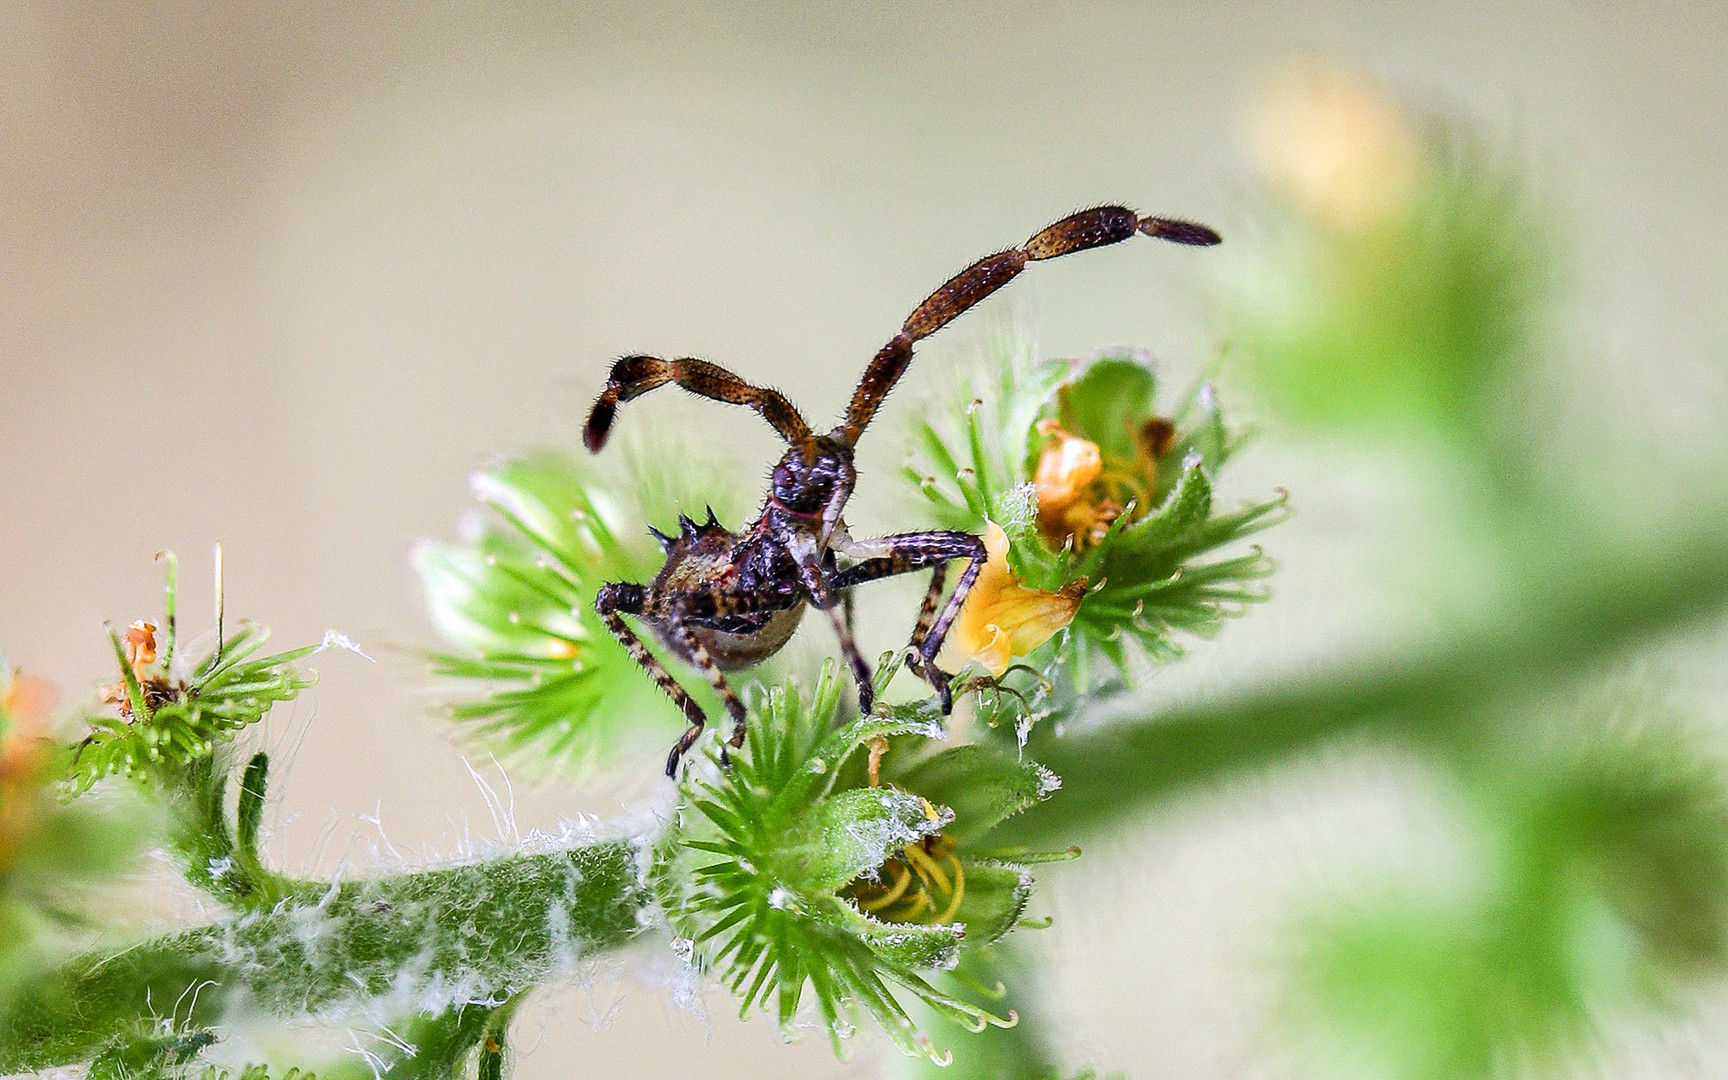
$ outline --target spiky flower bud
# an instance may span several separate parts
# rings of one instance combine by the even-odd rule
[[[808,991],[818,1023],[839,1049],[860,1011],[873,1017],[903,1052],[939,1056],[917,1029],[891,987],[920,1000],[938,1014],[974,1029],[1014,1022],[935,988],[926,975],[955,966],[962,948],[982,948],[1014,927],[1028,901],[1032,855],[991,853],[982,842],[999,821],[1045,798],[1058,785],[1053,775],[1035,764],[1013,761],[982,747],[935,748],[943,729],[926,707],[888,709],[835,726],[842,682],[830,663],[808,697],[793,683],[764,694],[751,720],[746,748],[726,771],[692,771],[684,782],[674,826],[661,846],[655,882],[672,926],[741,998],[741,1012],[770,1007],[787,1029],[795,1025]]]
[[[466,543],[421,542],[413,556],[434,623],[451,650],[433,654],[434,671],[484,689],[453,704],[450,713],[482,741],[538,768],[591,766],[626,737],[667,741],[686,721],[619,644],[594,612],[595,593],[607,581],[650,581],[665,556],[652,538],[680,512],[685,488],[709,487],[705,495],[735,513],[726,483],[703,484],[703,469],[675,477],[666,462],[638,451],[619,472],[549,451],[483,468],[472,476],[472,492],[491,512],[476,538]],[[696,695],[717,706],[703,686]]]
[[[1217,560],[1206,556],[1280,520],[1283,496],[1222,513],[1213,506],[1212,479],[1243,440],[1225,425],[1210,385],[1200,385],[1164,412],[1157,403],[1155,371],[1142,351],[1107,351],[1083,362],[1038,362],[1025,346],[1010,343],[956,395],[932,404],[916,426],[918,450],[906,468],[943,525],[994,536],[999,531],[1014,585],[1035,594],[1079,597],[1062,632],[1039,668],[1060,654],[1077,686],[1091,687],[1125,673],[1135,651],[1163,658],[1179,651],[1172,632],[1210,634],[1226,616],[1266,596],[1259,584],[1272,566],[1258,550]],[[1046,636],[1028,635],[1020,642],[975,642],[966,655],[999,676],[1011,657],[1030,655]],[[982,610],[1002,603],[1000,590],[975,589],[960,622],[989,622]]]
[[[238,732],[262,719],[276,704],[291,700],[317,680],[315,674],[298,665],[304,658],[331,648],[358,649],[342,635],[329,631],[319,644],[258,656],[270,636],[267,628],[247,622],[225,637],[220,628],[214,650],[188,668],[175,667],[177,563],[170,552],[167,557],[166,637],[158,644],[156,625],[139,619],[123,635],[109,631],[119,669],[119,679],[103,693],[105,702],[116,706],[116,714],[87,717],[90,732],[75,749],[68,783],[79,792],[108,774],[119,773],[138,779],[170,779],[189,766],[209,759],[219,745],[231,741]]]

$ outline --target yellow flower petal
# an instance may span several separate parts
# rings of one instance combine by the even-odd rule
[[[944,649],[944,660],[950,667],[974,661],[997,677],[1006,671],[1013,656],[1024,656],[1072,622],[1085,591],[1085,579],[1070,583],[1057,593],[1025,588],[1009,568],[1007,557],[1009,542],[1005,532],[993,522],[988,524],[985,540],[988,557],[949,634]]]
[[[994,676],[1000,676],[1009,668],[1010,654],[1010,637],[994,624],[986,624],[980,629],[980,633],[986,640],[978,647],[971,659],[987,670]]]

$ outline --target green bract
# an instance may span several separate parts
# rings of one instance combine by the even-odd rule
[[[545,452],[481,469],[472,476],[472,491],[495,515],[471,542],[453,545],[428,540],[415,549],[414,560],[434,622],[452,651],[434,654],[434,668],[440,674],[484,682],[484,696],[455,703],[451,712],[486,741],[540,766],[593,764],[626,732],[661,740],[684,725],[682,714],[642,671],[592,610],[596,591],[605,581],[649,581],[664,560],[648,529],[654,523],[667,528],[681,510],[695,504],[680,495],[703,488],[731,520],[742,508],[714,497],[738,486],[707,482],[703,468],[679,471],[671,463],[636,451],[619,471]],[[714,707],[718,704],[702,686],[692,690]]]
[[[1084,361],[1038,361],[1024,343],[997,345],[955,393],[931,404],[914,424],[915,451],[904,472],[928,499],[937,523],[978,534],[992,521],[1009,536],[1009,565],[1028,587],[1051,592],[1082,578],[1091,585],[1068,629],[1043,651],[1042,668],[1057,654],[1078,688],[1092,688],[1125,674],[1132,655],[1129,642],[1155,658],[1178,654],[1172,631],[1212,634],[1225,617],[1266,596],[1259,584],[1273,566],[1258,550],[1210,561],[1206,556],[1282,519],[1283,496],[1222,513],[1213,505],[1213,478],[1244,439],[1226,426],[1210,386],[1200,384],[1164,415],[1156,406],[1156,376],[1144,352],[1111,350]],[[1040,461],[1046,450],[1067,437],[1095,445],[1101,466],[1095,478],[1059,513]]]
[[[757,1005],[773,1009],[783,1027],[793,1026],[808,987],[819,1022],[838,1047],[860,1009],[874,1017],[902,1051],[935,1055],[889,987],[897,985],[941,1016],[971,1028],[1012,1022],[934,988],[925,974],[954,967],[961,949],[986,946],[1016,925],[1032,884],[1025,862],[975,850],[998,821],[1041,800],[1057,787],[1054,777],[1038,765],[1013,761],[981,747],[961,747],[929,753],[930,740],[942,738],[941,724],[927,707],[905,706],[835,725],[842,684],[830,663],[807,698],[794,683],[766,692],[750,721],[747,746],[728,770],[687,773],[674,826],[661,846],[655,884],[672,925],[741,998],[741,1013]],[[867,745],[887,748],[879,785],[870,784]]]

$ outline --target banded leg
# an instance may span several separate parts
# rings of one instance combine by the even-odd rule
[[[742,747],[745,739],[747,711],[741,701],[726,680],[719,666],[698,639],[680,622],[676,629],[694,666],[701,670],[721,698],[733,722],[733,730],[729,742],[735,748]],[[725,751],[722,749],[722,760],[725,761]]]
[[[667,777],[675,777],[679,760],[700,736],[705,726],[706,718],[700,707],[622,620],[622,613],[641,615],[645,591],[642,586],[628,583],[609,583],[602,586],[597,595],[595,609],[605,624],[632,657],[684,713],[690,725],[669,754],[666,767]]]
[[[694,394],[726,403],[740,404],[754,409],[784,438],[794,446],[805,446],[812,437],[809,427],[788,400],[775,390],[754,386],[724,368],[702,360],[687,358],[670,361],[650,356],[634,355],[621,358],[614,364],[604,388],[593,407],[584,430],[584,444],[595,453],[605,444],[618,405],[671,382]]]
[[[930,335],[1009,282],[1023,270],[1026,264],[1119,242],[1139,233],[1185,245],[1208,246],[1221,242],[1217,232],[1196,223],[1156,217],[1141,217],[1124,206],[1103,206],[1079,212],[1053,224],[1031,237],[1025,245],[983,258],[950,279],[913,310],[900,332],[875,355],[858,385],[837,434],[854,445],[911,361],[914,343]]]
[[[823,564],[836,565],[825,556],[817,556],[813,542],[794,538],[787,546],[796,564],[801,583],[812,604],[827,615],[835,632],[842,653],[852,670],[859,697],[860,713],[868,715],[874,707],[873,673],[857,646],[851,631],[850,621],[839,600],[839,593],[830,583],[831,575],[824,573]]]
[[[644,615],[670,627],[688,661],[703,673],[721,698],[733,722],[733,729],[728,741],[732,747],[742,747],[746,736],[747,709],[726,680],[719,664],[689,627],[690,620],[786,610],[799,602],[798,597],[772,593],[754,595],[716,591],[685,593],[659,597],[644,603]],[[689,732],[673,753],[673,763],[700,733],[700,727]],[[728,764],[726,752],[722,749],[721,764]]]
[[[837,637],[842,654],[851,666],[858,691],[860,712],[866,715],[872,712],[874,701],[873,673],[857,646],[849,624],[840,606],[831,599],[827,608],[823,609],[829,617]]]
[[[869,581],[930,568],[933,574],[909,645],[914,651],[911,662],[914,672],[927,681],[940,696],[945,714],[952,709],[949,676],[934,663],[947,633],[988,556],[981,540],[971,534],[951,531],[935,531],[891,535],[869,542],[886,549],[889,554],[870,558],[838,572],[831,586],[838,592]],[[970,560],[938,618],[936,614],[945,582],[947,562],[963,558]]]
[[[846,631],[855,638],[854,602],[851,592],[839,593],[839,602]],[[839,571],[838,561],[834,551],[830,548],[824,554],[822,566],[827,581],[831,581]]]

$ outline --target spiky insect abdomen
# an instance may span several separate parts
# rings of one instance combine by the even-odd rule
[[[668,632],[673,616],[721,668],[729,670],[750,666],[776,653],[795,632],[807,604],[787,590],[789,606],[778,610],[742,612],[726,611],[730,597],[754,593],[750,582],[740,582],[740,566],[751,561],[739,558],[737,549],[751,538],[731,532],[711,520],[701,526],[684,517],[679,536],[663,541],[668,559],[649,590],[652,596],[673,598],[702,595],[716,610],[697,613],[652,607],[643,611],[657,637],[685,661],[694,660],[688,641],[680,634]],[[788,582],[789,575],[781,575],[780,582]]]

